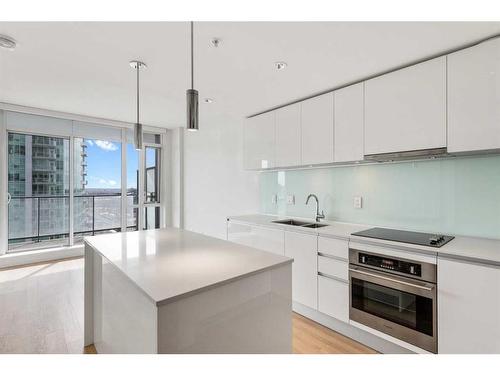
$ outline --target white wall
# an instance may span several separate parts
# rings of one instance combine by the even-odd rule
[[[236,119],[227,117],[200,121],[200,130],[196,132],[184,132],[184,225],[185,229],[225,239],[226,235],[226,216],[254,213],[259,213],[259,201],[260,197],[258,172],[243,171],[243,150],[242,143],[243,119]]]

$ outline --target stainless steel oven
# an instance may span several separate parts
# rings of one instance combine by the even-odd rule
[[[437,316],[436,290],[437,268],[435,264],[382,255],[350,248],[349,253],[350,305],[349,315],[352,320],[397,338],[433,353],[437,352]]]

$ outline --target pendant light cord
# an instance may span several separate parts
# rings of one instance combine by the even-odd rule
[[[137,78],[136,82],[137,96],[137,124],[139,124],[139,115],[140,107],[139,103],[140,99],[139,95],[139,72],[140,68],[139,65],[140,63],[138,62],[136,67],[137,73],[136,71]]]
[[[192,21],[191,21],[191,89],[194,89],[194,52],[193,43],[194,45],[193,38],[193,26],[194,22]]]

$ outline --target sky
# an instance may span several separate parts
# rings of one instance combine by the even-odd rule
[[[117,142],[94,140],[86,139],[85,142],[87,145],[87,177],[88,183],[87,188],[104,188],[119,189],[121,184],[121,144]],[[132,144],[127,144],[127,188],[132,187],[136,188],[136,173],[138,166],[138,154]]]

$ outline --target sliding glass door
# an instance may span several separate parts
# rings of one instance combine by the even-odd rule
[[[137,151],[129,141],[128,130],[104,128],[102,140],[97,137],[101,131],[98,125],[80,123],[78,136],[61,137],[48,135],[38,135],[14,131],[8,131],[7,169],[8,175],[8,252],[15,252],[82,243],[83,237],[104,233],[159,228],[161,224],[160,206],[161,168],[161,137],[156,134],[145,134],[146,145],[143,151]],[[39,119],[33,116],[34,124]]]
[[[65,138],[16,133],[10,132],[8,138],[8,251],[13,252],[49,246],[67,245],[69,236],[69,186],[70,154],[69,139]]]
[[[73,176],[74,204],[73,214],[74,238],[75,243],[82,240],[83,236],[94,235],[98,233],[117,232],[121,231],[121,149],[121,143],[103,140],[84,138],[74,138]]]

